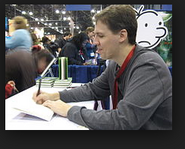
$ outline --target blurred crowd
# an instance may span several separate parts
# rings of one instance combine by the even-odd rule
[[[96,46],[94,43],[94,38],[95,36],[93,27],[89,27],[84,31],[73,36],[70,32],[66,32],[61,36],[60,36],[53,41],[46,36],[43,36],[42,39],[37,38],[36,34],[32,31],[28,29],[27,24],[26,18],[22,16],[15,16],[13,19],[13,24],[14,30],[11,36],[5,38],[5,97],[6,98],[20,91],[22,91],[36,84],[35,78],[44,71],[44,70],[54,57],[68,57],[68,65],[97,65],[97,58],[100,56],[96,52]]]

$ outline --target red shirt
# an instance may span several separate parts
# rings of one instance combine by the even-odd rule
[[[9,85],[11,84],[6,84],[5,89],[5,99],[6,99],[11,95],[13,90],[13,86]]]

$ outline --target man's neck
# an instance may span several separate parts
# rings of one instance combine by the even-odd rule
[[[127,45],[123,47],[121,48],[123,49],[120,49],[119,53],[115,61],[117,62],[119,66],[123,66],[122,65],[128,55],[135,45],[129,45],[131,44]]]

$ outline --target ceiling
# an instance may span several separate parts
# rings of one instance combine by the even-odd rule
[[[91,7],[91,12],[90,10],[71,11],[66,11],[66,4],[5,4],[5,15],[8,19],[12,19],[14,16],[21,15],[26,17],[28,21],[30,29],[33,29],[37,27],[41,27],[45,29],[44,30],[45,34],[49,33],[50,34],[62,34],[67,31],[72,33],[71,29],[73,29],[74,33],[75,34],[81,31],[84,31],[87,27],[92,26],[94,26],[92,19],[93,16],[99,11],[100,11],[111,4],[89,4]],[[158,9],[162,8],[160,4],[152,5],[147,5],[149,4],[145,5],[145,9]],[[131,4],[136,9],[140,7],[139,3],[135,5]],[[74,24],[73,28],[69,23],[73,24],[74,22]],[[70,17],[71,19],[68,18]]]
[[[87,27],[92,26],[94,26],[92,21],[92,17],[99,11],[103,9],[108,6],[108,4],[98,5],[91,5],[91,11],[93,8],[96,12],[90,11],[66,11],[66,5],[64,4],[5,4],[5,15],[8,19],[12,19],[15,16],[21,15],[26,17],[28,21],[30,28],[33,29],[36,27],[43,27],[45,31],[45,32],[49,32],[52,34],[61,34],[66,31],[70,31],[70,24],[68,23],[74,22],[74,32],[84,31]],[[70,22],[69,16],[72,20]]]

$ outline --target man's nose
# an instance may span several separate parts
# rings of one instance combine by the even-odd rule
[[[93,44],[98,45],[99,45],[99,42],[96,36],[95,36]]]

